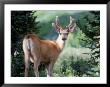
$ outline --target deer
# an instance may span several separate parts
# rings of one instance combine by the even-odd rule
[[[61,27],[60,24],[58,16],[56,16],[55,20],[52,24],[52,25],[57,33],[58,33],[58,36],[56,40],[42,40],[35,34],[29,34],[25,35],[24,39],[23,40],[23,50],[24,54],[25,70],[25,77],[28,77],[29,65],[30,60],[33,64],[33,69],[36,77],[39,77],[39,73],[38,68],[41,63],[45,63],[45,65],[47,77],[52,77],[52,73],[55,62],[56,62],[59,55],[62,51],[64,47],[65,42],[67,39],[69,33],[74,31],[76,26],[76,22],[75,19],[70,16],[70,21],[69,25],[64,28]]]

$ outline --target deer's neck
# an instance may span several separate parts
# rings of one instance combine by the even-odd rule
[[[64,49],[65,41],[63,41],[61,36],[59,35],[56,41],[56,42],[59,46],[62,51],[63,47]]]

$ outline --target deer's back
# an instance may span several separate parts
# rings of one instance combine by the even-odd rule
[[[60,52],[60,49],[58,45],[55,41],[47,40],[40,40],[37,36],[33,34],[30,34],[26,36],[25,37],[23,41],[24,42],[22,43],[26,45],[28,41],[28,44],[30,44],[30,51],[32,55],[32,56],[36,56],[42,60],[44,62],[48,62],[52,60],[56,60],[56,59],[58,56]],[[28,47],[25,46],[25,51],[26,49],[28,53]]]

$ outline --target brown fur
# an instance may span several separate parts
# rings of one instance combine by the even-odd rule
[[[52,76],[52,70],[55,63],[60,53],[64,46],[65,41],[67,38],[69,32],[73,32],[76,26],[76,24],[73,18],[70,15],[70,24],[65,28],[67,29],[62,29],[61,25],[60,27],[59,24],[60,26],[58,16],[56,16],[56,18],[55,23],[52,23],[52,25],[59,34],[59,35],[56,41],[46,40],[41,40],[34,34],[29,34],[24,37],[23,44],[23,48],[25,59],[24,57],[25,63],[25,76],[28,76],[29,64],[30,59],[32,63],[33,61],[34,65],[34,71],[36,76],[40,75],[39,74],[38,70],[38,66],[43,62],[46,63],[47,75],[48,76]]]
[[[26,35],[23,41],[23,47],[25,58],[25,63],[29,65],[29,61],[30,59],[32,63],[33,62],[35,65],[36,67],[37,65],[36,64],[38,64],[38,65],[39,66],[41,62],[48,64],[47,65],[48,68],[48,65],[52,63],[51,67],[52,66],[53,68],[53,66],[56,61],[58,56],[61,51],[61,50],[58,45],[55,41],[45,40],[41,40],[34,34],[28,34],[30,35]],[[31,44],[29,45],[33,44],[32,45],[29,50],[27,46],[26,45],[26,44]],[[25,76],[29,75],[27,73],[26,75],[27,71],[26,69]],[[30,42],[31,43],[28,43],[28,39]],[[29,68],[28,65],[27,67]]]

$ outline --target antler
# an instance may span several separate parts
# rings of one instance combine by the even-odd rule
[[[70,15],[70,22],[68,26],[67,27],[69,32],[73,32],[76,26],[76,22],[75,19],[73,19]]]
[[[58,16],[56,16],[55,22],[59,27],[60,25],[59,24],[59,20]]]
[[[60,29],[62,29],[60,25],[58,16],[56,16],[55,23],[52,23],[52,25],[58,33],[59,31],[60,33]]]

